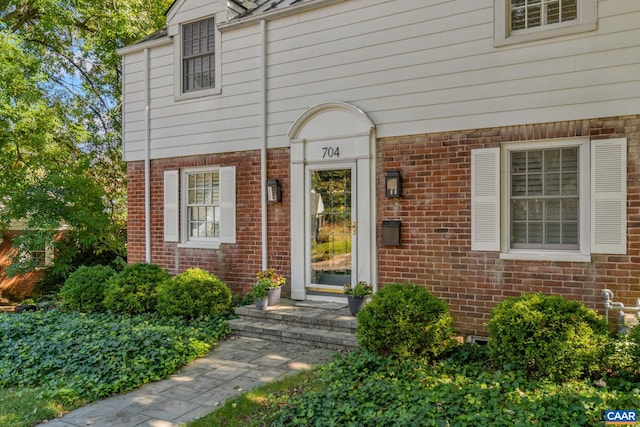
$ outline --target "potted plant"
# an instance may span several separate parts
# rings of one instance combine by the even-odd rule
[[[285,277],[279,274],[277,274],[274,268],[268,268],[257,273],[256,277],[258,286],[260,284],[266,287],[267,291],[268,306],[274,306],[278,304],[280,299],[282,286],[286,283]]]
[[[252,294],[257,309],[262,310],[266,309],[268,305],[267,290],[265,283],[257,282],[252,289]]]
[[[351,313],[354,317],[363,306],[365,301],[365,298],[373,293],[373,289],[371,285],[364,281],[360,281],[353,287],[349,284],[344,284],[344,292],[347,296],[348,306]]]

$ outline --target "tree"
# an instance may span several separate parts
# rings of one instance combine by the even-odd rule
[[[24,250],[41,250],[44,244],[51,244],[62,225],[66,228],[65,238],[56,243],[59,254],[53,269],[69,272],[74,254],[88,250],[97,254],[107,252],[124,254],[126,218],[126,173],[121,157],[121,63],[115,49],[132,43],[166,24],[164,14],[172,0],[0,0],[0,173],[0,226],[6,227],[12,220],[25,219],[28,230],[13,243]],[[16,259],[11,271],[17,273],[33,268],[28,259]]]

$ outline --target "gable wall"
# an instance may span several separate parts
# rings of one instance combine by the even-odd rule
[[[226,0],[180,0],[173,5],[167,14],[167,22],[169,26],[179,23],[201,18],[203,16],[219,12],[225,10],[226,6]]]

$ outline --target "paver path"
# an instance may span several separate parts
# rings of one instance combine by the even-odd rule
[[[196,360],[168,379],[146,385],[129,393],[108,398],[70,412],[63,417],[38,425],[50,427],[84,427],[88,426],[111,427],[131,427],[135,426],[168,427],[196,419],[214,410],[228,398],[284,376],[329,361],[336,355],[336,351],[295,344],[281,343],[252,338],[233,337],[221,342],[214,350],[204,357]]]

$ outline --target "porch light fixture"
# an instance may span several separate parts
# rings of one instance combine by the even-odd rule
[[[385,178],[385,196],[388,198],[397,198],[402,197],[402,179],[399,171],[387,171]]]
[[[282,202],[282,191],[280,182],[276,179],[271,179],[267,181],[267,202],[272,203],[277,203]]]

